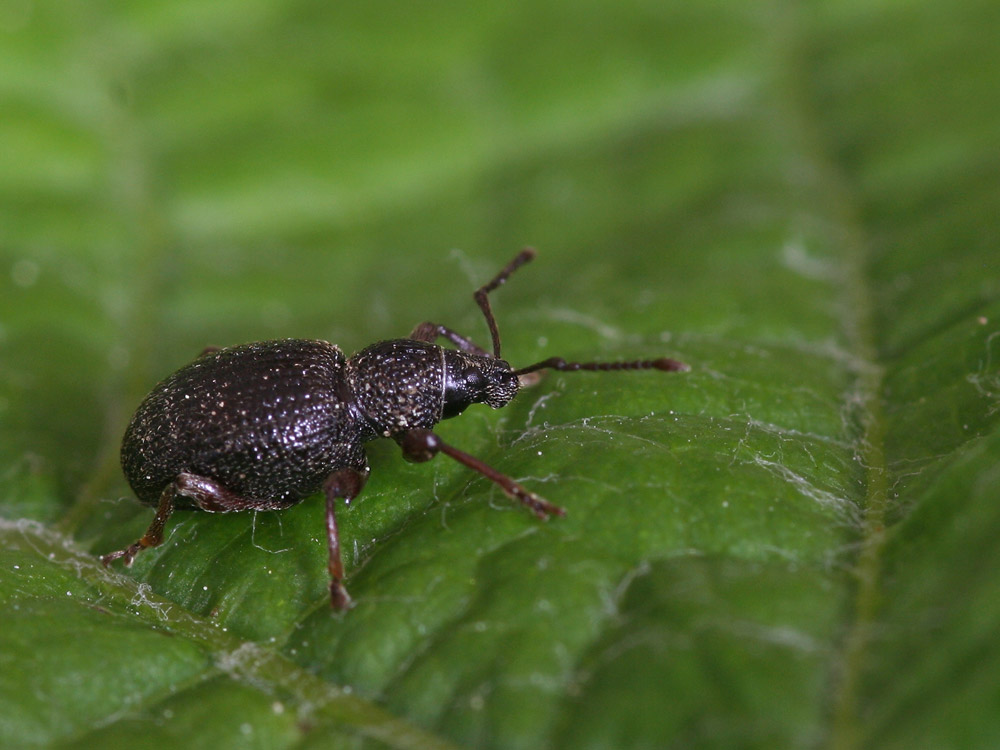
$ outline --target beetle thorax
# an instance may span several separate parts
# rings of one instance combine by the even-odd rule
[[[475,355],[416,340],[401,339],[379,342],[355,354],[346,364],[346,381],[355,404],[377,433],[386,437],[417,428],[430,429],[443,419],[458,415],[471,403],[484,403],[494,408],[500,408],[509,402],[517,392],[518,382],[507,362],[488,356]]]
[[[364,349],[349,359],[346,366],[346,380],[356,405],[380,435],[388,436],[416,428],[432,428],[441,418],[444,371],[442,347],[424,342],[402,339],[379,342]]]

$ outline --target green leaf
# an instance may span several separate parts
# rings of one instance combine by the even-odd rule
[[[996,3],[678,4],[335,5],[327,3],[146,2],[127,7],[9,2],[0,7],[0,747],[675,747],[988,748],[1000,745],[1000,551],[1000,293],[996,33]],[[153,513],[134,500],[118,469],[118,442],[129,416],[151,385],[208,346],[288,336],[331,339],[350,352],[433,319],[486,342],[488,334],[470,295],[526,243],[540,255],[493,296],[507,358],[518,366],[556,355],[572,359],[682,358],[690,373],[550,373],[501,412],[479,407],[439,427],[442,436],[567,509],[567,517],[541,523],[487,481],[446,458],[411,466],[387,440],[369,445],[372,476],[361,497],[338,513],[354,610],[339,616],[329,610],[322,497],[276,514],[175,513],[162,546],[141,553],[132,569],[103,569],[96,557],[138,539]]]

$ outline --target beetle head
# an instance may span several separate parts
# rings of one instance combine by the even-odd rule
[[[483,356],[445,348],[444,352],[445,368],[445,385],[443,419],[458,415],[472,403],[484,403],[495,409],[505,406],[518,392],[518,379],[507,362],[489,355]]]

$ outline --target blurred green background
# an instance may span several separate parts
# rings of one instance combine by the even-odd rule
[[[7,747],[802,747],[996,747],[1000,742],[1000,558],[995,541],[1000,530],[1000,315],[998,102],[1000,9],[994,2],[572,2],[327,4],[313,1],[58,3],[0,0],[0,745]],[[118,468],[118,441],[130,414],[151,385],[208,346],[288,336],[330,339],[350,352],[428,319],[489,340],[471,293],[525,244],[540,255],[494,297],[506,355],[516,366],[549,356],[616,359],[669,355],[691,363],[690,374],[553,374],[502,411],[472,409],[440,433],[568,509],[568,517],[543,525],[453,461],[405,465],[394,445],[371,445],[372,477],[362,497],[339,516],[355,610],[338,618],[327,607],[322,501],[315,497],[282,514],[177,514],[162,547],[142,554],[130,571],[105,571],[94,560],[140,536],[152,514],[132,499]]]

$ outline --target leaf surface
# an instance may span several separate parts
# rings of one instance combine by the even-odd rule
[[[107,747],[268,747],[993,747],[1000,743],[1000,557],[994,541],[1000,528],[1000,290],[996,131],[995,3],[643,5],[531,4],[346,7],[263,1],[239,3],[145,3],[128,7],[8,3],[0,16],[0,492],[0,746]],[[361,497],[338,514],[354,611],[338,617],[328,609],[323,504],[318,496],[280,514],[175,514],[163,546],[140,554],[131,570],[103,570],[96,557],[140,537],[153,515],[133,499],[118,470],[118,441],[131,412],[153,384],[206,347],[288,336],[330,339],[350,352],[433,319],[485,342],[489,337],[469,294],[526,243],[540,255],[493,296],[507,358],[517,366],[557,355],[579,360],[673,356],[691,364],[690,373],[551,373],[500,412],[480,407],[440,426],[442,436],[567,509],[567,517],[542,524],[483,479],[445,458],[410,466],[386,440],[369,446],[372,476]]]

